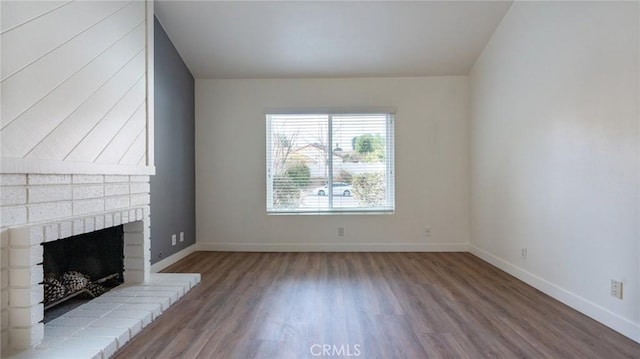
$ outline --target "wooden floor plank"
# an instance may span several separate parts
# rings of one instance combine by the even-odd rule
[[[168,272],[202,272],[201,282],[116,354],[114,358],[318,358],[314,353],[328,345],[334,357],[344,357],[385,358],[640,358],[640,345],[568,307],[468,253],[262,253],[196,252],[168,268]]]

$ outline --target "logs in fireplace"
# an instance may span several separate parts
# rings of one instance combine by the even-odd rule
[[[44,244],[44,294],[45,322],[52,320],[83,303],[102,294],[123,282],[124,261],[123,232],[123,226],[117,226]]]
[[[59,279],[52,275],[47,276],[44,280],[44,306],[46,310],[79,295],[84,295],[85,297],[94,298],[103,294],[114,286],[107,284],[103,285],[106,281],[113,279],[118,275],[114,274],[96,281],[92,281],[90,277],[74,270],[64,273]]]

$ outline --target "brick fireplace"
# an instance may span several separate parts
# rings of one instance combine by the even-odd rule
[[[2,260],[0,264],[2,276],[2,348],[31,348],[41,342],[44,334],[43,315],[43,282],[42,256],[44,243],[119,225],[124,225],[125,284],[142,283],[149,278],[150,266],[150,249],[149,176],[107,175],[1,174],[0,191],[2,198]]]
[[[44,326],[42,322],[44,313],[43,300],[43,271],[42,267],[43,255],[42,243],[61,239],[75,235],[89,233],[107,227],[124,224],[125,269],[124,273],[125,283],[130,284],[143,283],[149,279],[149,218],[148,207],[103,213],[95,216],[88,216],[65,221],[52,222],[16,228],[9,231],[9,304],[8,308],[9,320],[9,341],[14,348],[25,349],[39,344],[44,337]]]
[[[150,274],[150,179],[148,175],[0,174],[0,195],[2,215],[0,251],[2,340],[3,357],[17,354],[21,357],[39,357],[44,354],[65,357],[107,358],[199,282],[199,274]],[[123,224],[124,284],[46,324],[42,323],[44,314],[43,295],[43,244]]]
[[[165,310],[199,281],[199,275],[150,273],[150,175],[155,175],[154,154],[154,4],[152,0],[143,1],[43,2],[37,6],[19,1],[3,8],[3,26],[0,38],[3,44],[2,61],[2,113],[0,117],[0,342],[3,357],[16,355],[22,358],[58,357],[65,358],[107,358]],[[81,234],[123,224],[124,283],[99,297],[43,325],[43,244]]]

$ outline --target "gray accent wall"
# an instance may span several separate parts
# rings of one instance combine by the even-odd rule
[[[154,136],[156,175],[151,177],[151,264],[157,262],[195,243],[195,201],[194,100],[195,82],[193,77],[157,19],[154,19],[155,90],[155,111]],[[177,236],[176,246],[172,245],[172,234]],[[184,241],[180,243],[180,232],[184,232]]]

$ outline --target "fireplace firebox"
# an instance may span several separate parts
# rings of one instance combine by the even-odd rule
[[[44,297],[44,322],[46,323],[117,286],[124,282],[124,232],[123,225],[103,229],[50,242],[43,243]]]

